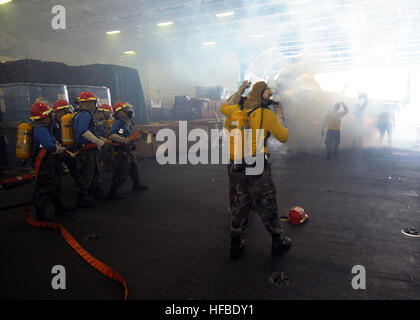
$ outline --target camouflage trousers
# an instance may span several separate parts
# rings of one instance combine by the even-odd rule
[[[111,187],[112,190],[118,190],[123,184],[129,175],[131,177],[132,181],[135,185],[140,183],[140,178],[136,161],[134,153],[128,150],[116,150],[114,160],[114,172]]]
[[[79,192],[84,194],[97,192],[102,194],[103,192],[101,185],[98,157],[98,151],[95,147],[95,149],[91,149],[82,151],[77,155],[76,160],[77,183],[79,190]]]
[[[245,174],[245,168],[238,167],[234,165],[228,165],[229,178],[230,182],[230,196],[231,218],[230,230],[232,236],[238,236],[243,234],[246,229],[248,223],[248,219],[254,204],[257,211],[268,232],[273,235],[282,233],[282,229],[280,225],[277,206],[275,185],[272,179],[270,165],[266,163],[262,174],[254,176]]]
[[[37,212],[45,212],[49,203],[53,203],[57,207],[62,206],[63,204],[60,193],[61,186],[60,186],[58,177],[56,174],[58,163],[56,159],[51,155],[45,155],[41,164],[39,170],[37,178],[35,185],[34,198],[34,205]]]
[[[75,159],[74,159],[69,156],[65,154],[61,154],[61,155],[56,156],[56,174],[59,186],[61,192],[62,178],[65,174],[64,168],[63,165],[64,165],[69,169],[69,173],[71,177],[76,179],[76,163]]]

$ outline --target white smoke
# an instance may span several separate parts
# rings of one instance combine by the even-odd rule
[[[316,74],[311,71],[310,64],[291,64],[284,66],[282,70],[271,77],[263,77],[249,76],[256,81],[263,79],[267,81],[271,87],[276,89],[276,93],[273,99],[281,102],[284,108],[285,121],[289,129],[289,136],[288,147],[293,151],[301,151],[310,152],[319,151],[325,148],[325,138],[320,134],[326,115],[333,110],[334,105],[339,102],[343,102],[349,109],[348,113],[341,121],[341,148],[352,148],[358,146],[359,137],[362,137],[362,146],[366,147],[378,145],[379,141],[378,120],[380,114],[387,110],[395,114],[398,110],[399,103],[395,103],[393,107],[386,109],[387,99],[368,99],[368,104],[361,120],[357,120],[356,113],[357,108],[362,105],[364,100],[359,98],[358,94],[353,97],[343,95],[348,86],[344,86],[340,93],[324,91],[316,79]]]

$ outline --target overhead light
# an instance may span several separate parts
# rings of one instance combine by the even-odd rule
[[[214,45],[217,43],[213,41],[208,41],[210,42],[203,42],[202,44],[206,46]]]
[[[293,5],[298,5],[308,3],[313,1],[311,0],[297,0],[299,1],[294,1],[289,4]]]
[[[224,12],[226,13],[222,13],[216,14],[216,17],[220,18],[230,16],[232,16],[236,13],[232,12]]]
[[[250,36],[253,38],[260,38],[264,36],[264,34],[255,34]]]
[[[157,26],[162,27],[171,25],[174,23],[171,21],[166,22],[158,23]]]
[[[109,35],[112,35],[121,33],[121,31],[119,30],[114,30],[112,31],[105,32]]]
[[[135,51],[131,50],[127,51],[124,51],[124,54],[130,55],[134,55],[137,53]]]
[[[314,31],[324,31],[328,29],[326,26],[322,26],[318,27],[315,27],[309,30]]]
[[[14,0],[0,0],[0,5],[6,4],[11,2]]]

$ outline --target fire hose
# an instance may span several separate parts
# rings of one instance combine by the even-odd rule
[[[94,257],[81,246],[73,237],[65,227],[59,223],[53,222],[43,222],[35,220],[31,215],[30,205],[33,201],[32,199],[31,201],[0,208],[1,211],[23,206],[25,207],[24,212],[27,223],[31,226],[39,228],[58,229],[61,235],[67,243],[79,256],[100,273],[120,283],[124,289],[124,300],[127,300],[128,294],[128,289],[127,284],[123,277],[115,270],[109,266]],[[18,186],[32,181],[32,175],[24,175],[8,179],[2,181],[1,188],[7,189],[9,188]],[[46,154],[46,150],[42,148],[36,159],[34,171],[34,178],[36,182],[42,161]]]

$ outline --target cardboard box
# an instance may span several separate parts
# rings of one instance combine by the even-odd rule
[[[148,144],[145,140],[141,140],[136,142],[136,149],[135,154],[140,158],[150,158],[154,157],[153,146],[152,148],[152,143]]]

